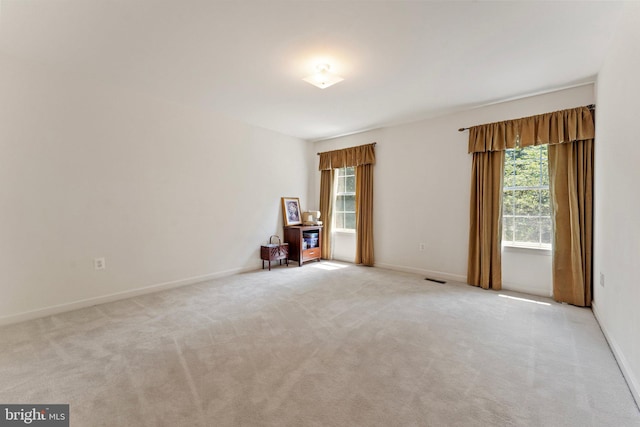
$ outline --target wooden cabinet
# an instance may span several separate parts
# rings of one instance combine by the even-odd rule
[[[289,260],[298,261],[300,267],[305,262],[315,260],[320,261],[322,244],[322,226],[284,226],[284,241],[289,244]],[[317,245],[309,247],[305,245],[304,234],[317,233]],[[313,240],[306,239],[309,241],[313,242]]]

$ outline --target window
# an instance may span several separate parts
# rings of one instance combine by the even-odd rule
[[[335,231],[355,231],[356,222],[355,211],[355,167],[337,168],[337,182],[336,197],[334,211]]]
[[[522,148],[508,149],[505,153],[504,183],[503,192],[503,233],[502,237],[503,243],[510,246],[521,246],[551,249],[552,229],[548,167],[548,152],[547,145]]]

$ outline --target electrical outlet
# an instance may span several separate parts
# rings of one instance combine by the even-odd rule
[[[425,243],[419,243],[419,251],[425,251],[426,246]]]
[[[102,270],[106,268],[105,258],[103,257],[99,257],[101,258],[94,258],[94,266],[95,270]]]
[[[605,285],[605,278],[604,273],[601,272],[600,275],[600,284],[603,288]]]

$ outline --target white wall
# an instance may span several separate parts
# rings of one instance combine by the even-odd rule
[[[377,163],[374,170],[374,239],[376,266],[415,272],[449,280],[466,281],[467,262],[471,157],[467,152],[468,132],[458,132],[458,128],[538,114],[589,104],[594,102],[593,84],[580,87],[488,106],[428,120],[385,128],[315,143],[315,151],[323,151],[376,142]],[[503,251],[503,276],[504,288],[549,296],[551,292],[551,256],[546,252],[532,254],[530,250],[519,251],[515,249]],[[316,164],[312,178],[315,182],[311,200],[319,199],[319,175]],[[426,243],[426,251],[419,251],[419,243]]]
[[[130,91],[96,87],[88,82],[0,55],[0,268],[0,324],[134,294],[144,287],[164,284],[173,285],[259,267],[259,247],[272,234],[282,234],[280,196],[298,196],[307,201],[309,151],[311,144],[207,112],[155,100]],[[94,271],[93,257],[106,257],[106,271]]]
[[[531,294],[551,297],[553,293],[552,266],[552,252],[549,250],[544,250],[523,248],[503,246],[502,253],[502,264],[503,288],[507,289]]]
[[[628,5],[602,69],[598,76],[597,91],[595,166],[594,310],[624,373],[638,403],[640,403],[640,193],[640,135],[638,131],[640,84],[637,71],[640,67],[640,5],[636,3]],[[600,274],[604,274],[604,286],[600,286]]]
[[[332,240],[333,246],[333,258],[340,261],[349,262],[353,263],[355,256],[356,248],[356,244],[355,233],[343,232],[335,232]]]

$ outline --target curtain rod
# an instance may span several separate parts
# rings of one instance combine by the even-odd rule
[[[595,104],[590,104],[585,107],[589,109],[590,110],[594,111],[596,107]],[[464,132],[463,131],[471,129],[468,127],[458,128],[459,133],[460,132]]]
[[[375,146],[377,143],[378,142],[374,142],[370,144],[364,144],[364,146],[369,145]],[[324,153],[328,153],[326,152],[318,152],[317,155],[320,155]],[[339,150],[332,150],[327,152],[336,151],[340,150],[341,149],[337,149]]]

